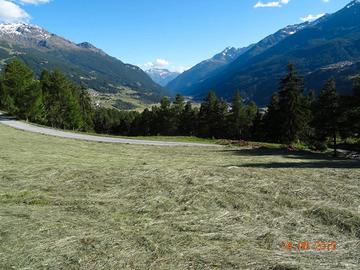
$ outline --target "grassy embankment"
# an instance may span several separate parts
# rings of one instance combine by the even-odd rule
[[[300,152],[289,152],[278,149],[260,149],[161,147],[94,143],[56,138],[22,132],[0,125],[0,269],[358,269],[360,262],[360,162],[347,160],[331,160],[325,156]],[[324,251],[292,252],[282,249],[282,241],[312,241],[337,241],[338,249],[332,252]]]

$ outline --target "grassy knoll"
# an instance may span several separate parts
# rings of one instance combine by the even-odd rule
[[[358,269],[360,262],[360,161],[332,160],[322,155],[309,154],[304,152],[289,152],[278,149],[194,148],[140,146],[83,142],[44,136],[22,132],[0,125],[0,269],[197,269]],[[325,251],[289,252],[281,247],[283,241],[338,241],[337,251]]]

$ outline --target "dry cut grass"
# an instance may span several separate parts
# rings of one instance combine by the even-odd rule
[[[360,269],[360,165],[358,161],[332,160],[322,155],[273,149],[193,148],[116,145],[76,141],[31,134],[0,126],[0,269],[236,269]],[[300,242],[337,241],[337,251],[300,251],[295,248],[290,252],[282,248],[283,241]]]

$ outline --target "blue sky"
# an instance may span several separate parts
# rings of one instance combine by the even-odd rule
[[[87,41],[125,62],[147,67],[152,65],[177,70],[191,67],[201,61],[208,58],[221,51],[227,46],[242,47],[258,41],[268,35],[287,25],[301,22],[301,18],[326,13],[332,13],[346,5],[351,0],[197,0],[47,0],[0,0],[0,19],[8,21],[21,20],[37,24],[52,32],[65,37],[75,42]]]

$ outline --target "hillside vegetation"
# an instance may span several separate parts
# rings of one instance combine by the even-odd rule
[[[39,76],[43,69],[53,70],[58,69],[74,82],[83,85],[100,93],[115,94],[122,93],[124,89],[130,89],[134,92],[131,97],[140,101],[149,102],[158,102],[162,95],[167,94],[167,91],[157,84],[153,82],[149,76],[138,67],[133,65],[124,63],[120,60],[107,54],[100,49],[87,42],[76,44],[62,37],[56,35],[38,26],[21,23],[2,23],[0,26],[0,68],[15,58],[19,58],[24,62]]]
[[[360,263],[360,232],[359,195],[360,163],[356,161],[330,159],[325,156],[301,152],[290,152],[279,149],[195,148],[181,148],[117,145],[74,141],[21,132],[4,126],[0,127],[0,269],[280,269],[356,269]],[[282,247],[284,241],[300,242],[337,241],[336,251],[288,251]]]
[[[186,94],[194,96],[199,99],[205,96],[210,89],[216,90],[217,95],[230,100],[236,90],[240,89],[246,98],[255,101],[258,105],[265,106],[270,100],[272,95],[277,89],[277,80],[282,77],[283,67],[290,62],[294,64],[305,77],[305,89],[319,92],[322,86],[329,77],[333,77],[337,80],[339,93],[348,94],[351,87],[351,79],[358,74],[360,57],[359,43],[360,37],[360,2],[355,0],[337,12],[323,17],[313,23],[297,25],[298,30],[284,29],[274,35],[268,37],[256,44],[222,69],[201,81],[191,81],[190,87],[184,88]],[[285,35],[280,32],[284,31],[292,34]],[[181,94],[181,89],[174,89],[180,91]]]

